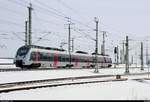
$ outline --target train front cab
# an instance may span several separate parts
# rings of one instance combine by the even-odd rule
[[[29,47],[23,46],[24,47],[20,47],[17,52],[14,60],[16,61],[14,61],[16,66],[16,67],[20,67],[23,68],[25,63],[26,58],[29,51]]]

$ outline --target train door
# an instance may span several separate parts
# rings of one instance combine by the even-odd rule
[[[102,56],[100,56],[98,60],[99,64],[100,69],[101,68],[104,68],[105,64],[105,58]]]
[[[33,53],[33,59],[35,59],[35,64],[34,62],[33,62],[30,67],[35,68],[41,67],[40,58],[40,52],[36,51],[34,55]],[[35,58],[34,57],[35,54]]]
[[[75,67],[78,67],[79,60],[78,57],[75,57]]]
[[[54,61],[53,66],[56,67],[57,67],[58,63],[58,53],[54,53]]]
[[[90,61],[91,60],[87,59],[87,68],[90,68]]]
[[[107,66],[108,62],[107,64],[108,60],[107,57],[104,57],[103,67],[105,67],[103,68],[107,67]]]
[[[85,57],[86,64],[86,68],[89,68],[90,66],[90,57]]]
[[[37,63],[40,61],[40,53],[37,51],[35,55],[36,59],[35,57],[35,60]]]

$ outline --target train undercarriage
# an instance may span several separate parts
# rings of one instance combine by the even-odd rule
[[[16,67],[20,67],[22,69],[37,69],[41,67],[47,67],[47,66],[48,65],[43,66],[45,65],[41,63],[33,63],[29,65],[24,65],[22,60],[17,60],[15,64],[16,64]],[[52,66],[51,63],[48,67],[53,68],[75,68],[74,64],[69,64],[71,65],[67,64],[61,66],[57,65],[59,66]],[[93,68],[96,66],[93,64],[89,64],[91,65],[85,66],[86,65],[79,66],[77,67],[86,68]],[[113,65],[109,64],[106,66],[102,66],[104,65],[100,66],[100,68],[104,68],[107,67],[105,68],[110,67]]]

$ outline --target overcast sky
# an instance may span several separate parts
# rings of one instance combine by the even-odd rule
[[[28,18],[28,9],[29,3],[32,3],[33,10],[32,15],[32,19],[33,23],[32,30],[33,33],[32,38],[32,43],[36,45],[54,47],[59,47],[61,42],[66,42],[67,44],[68,38],[67,21],[66,17],[71,18],[71,22],[73,23],[71,33],[71,37],[75,38],[75,50],[82,50],[90,53],[95,50],[95,42],[91,39],[95,39],[95,30],[94,32],[95,27],[94,16],[99,18],[99,52],[101,51],[100,46],[102,43],[102,34],[100,31],[107,31],[106,44],[107,53],[113,56],[113,47],[118,45],[121,49],[121,44],[122,40],[125,40],[125,36],[129,35],[129,39],[132,39],[140,41],[145,40],[143,41],[149,40],[150,28],[149,30],[150,24],[150,5],[149,7],[150,1],[148,0],[0,0],[0,57],[14,57],[17,49],[24,44],[24,32],[25,26],[24,28],[25,22]],[[140,42],[131,41],[130,48],[134,48],[134,51],[131,52],[131,54],[140,48]],[[67,45],[64,45],[63,48],[67,50]],[[41,36],[43,40],[38,40]],[[139,53],[141,52],[136,52]]]

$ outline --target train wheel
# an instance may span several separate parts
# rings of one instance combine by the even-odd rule
[[[30,68],[33,69],[31,68],[35,69],[41,67],[41,64],[39,63],[35,64],[32,64],[28,67]]]
[[[108,65],[108,68],[112,67],[112,65]]]
[[[64,65],[62,68],[66,68]]]
[[[73,67],[75,65],[71,64],[72,65],[67,64],[66,67],[69,68]]]

